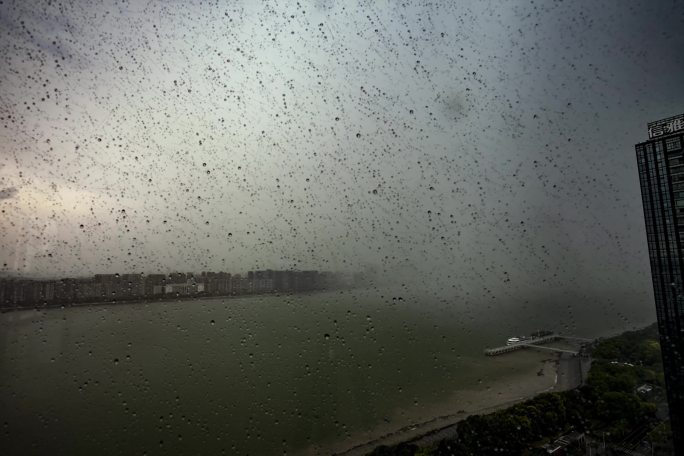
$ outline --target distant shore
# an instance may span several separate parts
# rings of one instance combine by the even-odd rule
[[[566,380],[578,378],[571,363],[562,362],[565,355],[558,354],[542,361],[541,371],[535,372],[527,372],[508,378],[502,378],[482,389],[472,390],[457,390],[443,402],[428,409],[423,409],[421,415],[434,417],[429,419],[407,425],[399,429],[389,430],[384,425],[380,428],[329,446],[313,447],[307,449],[300,454],[310,455],[332,454],[336,456],[361,456],[367,454],[379,445],[394,445],[404,442],[427,446],[454,435],[457,423],[472,415],[491,413],[524,401],[545,392],[571,389],[579,385]],[[452,413],[444,413],[445,410],[452,410]],[[514,353],[502,356],[515,356]]]
[[[0,308],[0,313],[6,313],[18,311],[54,309],[65,309],[75,307],[102,306],[111,305],[144,304],[195,301],[200,301],[214,299],[227,299],[252,298],[270,296],[291,296],[308,295],[329,292],[353,290],[354,289],[320,289],[318,290],[276,292],[258,293],[254,293],[235,295],[200,295],[178,296],[161,296],[132,299],[125,299],[108,301],[82,302],[66,304],[62,303],[48,304],[39,304],[27,306],[7,307]]]

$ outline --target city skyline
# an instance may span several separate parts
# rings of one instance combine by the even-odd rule
[[[145,276],[154,275],[161,275],[170,276],[176,274],[184,274],[192,276],[200,276],[207,273],[213,274],[220,273],[225,273],[233,275],[246,275],[251,272],[258,271],[305,271],[308,269],[285,269],[269,268],[259,269],[249,268],[247,269],[234,270],[200,271],[176,270],[156,271],[152,270],[144,271],[131,271],[127,272],[121,271],[109,272],[97,271],[69,276],[65,276],[57,273],[40,275],[32,274],[16,274],[10,273],[0,274],[0,280],[6,279],[47,280],[57,280],[67,278],[86,278],[101,275],[110,275],[114,276],[133,275]],[[360,271],[377,271],[372,267],[362,267],[357,269],[321,271],[322,272],[331,272],[343,274],[348,274]]]
[[[238,296],[257,294],[318,291],[351,288],[370,284],[374,277],[367,272],[346,273],[311,270],[268,270],[247,271],[245,275],[222,272],[209,272],[193,273],[175,272],[166,274],[96,274],[91,276],[41,280],[17,278],[0,278],[0,308],[7,310],[31,307],[49,307],[59,305],[67,306],[90,303],[99,304],[122,302],[172,299],[177,298],[201,297]]]

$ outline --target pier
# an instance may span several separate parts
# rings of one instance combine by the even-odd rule
[[[565,336],[553,334],[541,337],[525,340],[515,343],[509,345],[485,349],[484,354],[488,356],[495,356],[526,348],[533,348],[554,351],[562,353],[567,353],[577,355],[579,351],[543,346],[543,344],[560,340],[565,340],[578,341],[584,343],[591,342],[591,339],[582,338],[571,336]]]

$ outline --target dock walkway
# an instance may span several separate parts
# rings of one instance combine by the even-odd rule
[[[567,336],[563,336],[555,334],[552,334],[537,338],[525,340],[505,346],[484,349],[484,354],[488,356],[495,356],[525,348],[536,348],[554,351],[576,355],[579,352],[570,350],[551,347],[545,347],[540,345],[546,343],[553,342],[557,340],[564,339],[589,342],[591,340],[582,338]]]

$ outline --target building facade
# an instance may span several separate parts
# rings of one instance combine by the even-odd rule
[[[649,255],[668,399],[675,448],[678,454],[684,454],[684,312],[684,152],[682,148],[684,141],[684,114],[648,124],[649,140],[635,145],[636,151],[646,228]]]

